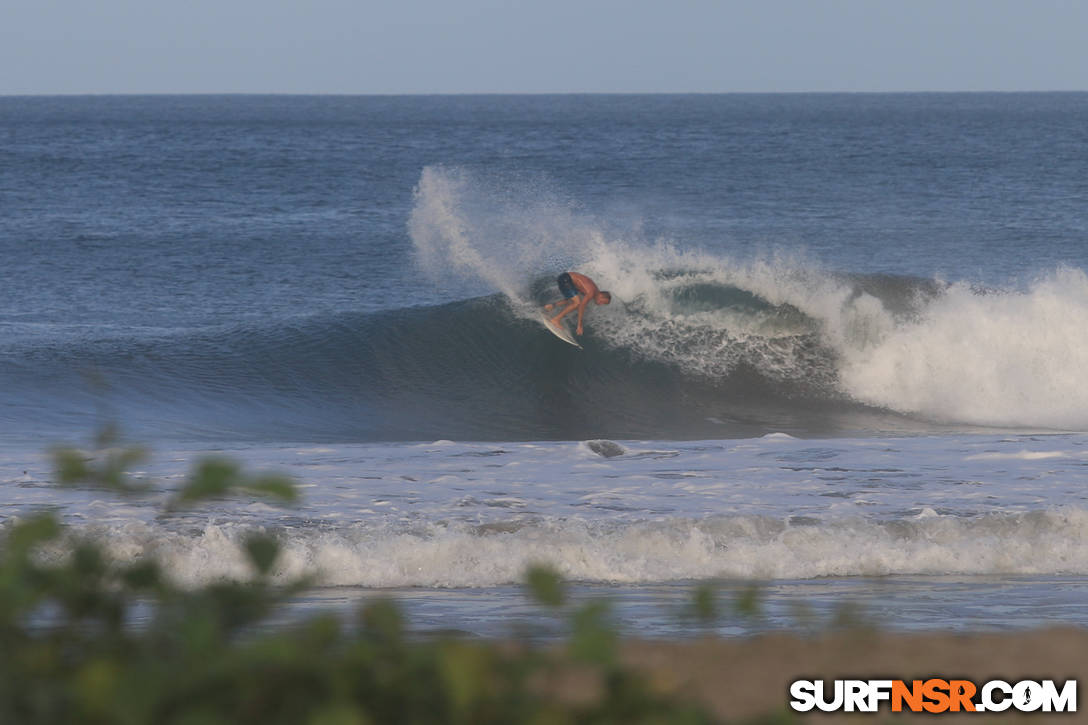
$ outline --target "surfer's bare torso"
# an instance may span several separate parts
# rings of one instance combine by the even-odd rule
[[[562,319],[576,308],[578,312],[577,326],[575,334],[582,335],[584,331],[583,326],[584,311],[591,300],[600,305],[608,305],[611,300],[611,294],[606,291],[601,291],[595,282],[588,276],[575,272],[563,272],[557,279],[558,286],[565,299],[545,306],[544,310],[550,310],[560,304],[564,304],[563,308],[553,317],[549,320],[552,325],[558,327]]]

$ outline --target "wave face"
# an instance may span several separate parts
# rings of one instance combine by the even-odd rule
[[[518,316],[542,301],[541,281],[518,278],[517,269],[573,265],[608,286],[621,304],[592,309],[587,327],[591,353],[619,355],[635,369],[635,378],[667,394],[647,396],[666,419],[750,421],[758,426],[806,429],[910,426],[892,413],[932,425],[1017,426],[1081,430],[1088,426],[1088,383],[1079,372],[1088,367],[1088,275],[1081,269],[1060,266],[1025,281],[1014,289],[979,288],[969,283],[887,276],[855,276],[827,271],[795,254],[748,260],[703,251],[681,251],[665,240],[647,244],[634,229],[618,229],[576,212],[546,190],[481,180],[463,171],[431,167],[422,174],[410,227],[422,266],[437,280],[467,279],[500,291]]]
[[[899,432],[987,426],[1085,430],[1088,422],[1088,274],[1072,267],[1053,269],[1013,289],[981,289],[965,283],[892,276],[863,276],[832,272],[793,254],[744,259],[644,240],[635,228],[622,229],[592,218],[547,189],[519,181],[482,181],[464,171],[428,167],[419,181],[409,228],[422,278],[455,298],[446,304],[284,319],[275,322],[172,332],[118,331],[109,337],[12,338],[0,351],[0,375],[8,392],[0,423],[13,431],[67,424],[86,430],[86,416],[107,413],[142,431],[293,440],[390,440],[687,439],[755,436],[775,431],[806,435],[872,431]],[[587,310],[583,352],[565,345],[544,332],[535,311],[556,296],[555,274],[576,267],[612,291],[615,303]]]
[[[92,372],[110,385],[101,398],[116,417],[137,428],[178,427],[200,433],[350,440],[517,440],[594,438],[684,438],[742,434],[817,424],[819,415],[840,404],[826,395],[833,384],[833,357],[797,313],[758,303],[740,289],[714,287],[698,290],[699,305],[723,296],[732,300],[721,314],[749,318],[752,325],[775,325],[774,319],[796,317],[798,329],[786,334],[732,338],[729,330],[708,324],[685,326],[632,309],[603,325],[603,315],[589,320],[584,352],[561,343],[499,295],[438,306],[307,319],[295,324],[146,338],[124,338],[32,347],[9,356],[7,373],[18,404],[6,407],[10,426],[24,424],[26,415],[62,419],[70,409],[100,410],[82,372]],[[698,359],[700,348],[732,346],[720,359],[694,370],[686,362]],[[636,331],[658,327],[661,336],[640,343]]]

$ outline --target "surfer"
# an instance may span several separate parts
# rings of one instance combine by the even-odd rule
[[[559,289],[565,300],[565,305],[560,312],[549,320],[552,325],[558,327],[562,318],[577,308],[578,312],[578,317],[576,335],[583,335],[583,318],[586,307],[591,300],[600,305],[608,305],[611,300],[611,294],[606,291],[601,291],[593,280],[589,277],[576,272],[564,272],[558,276],[557,281]],[[559,301],[545,305],[544,310],[551,310],[564,301]]]

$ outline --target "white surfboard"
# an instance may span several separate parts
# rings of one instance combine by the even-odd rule
[[[544,312],[540,312],[539,315],[540,320],[546,329],[547,329],[554,335],[565,342],[578,348],[583,349],[581,345],[577,342],[571,333],[561,321],[558,326],[551,323],[550,319]]]

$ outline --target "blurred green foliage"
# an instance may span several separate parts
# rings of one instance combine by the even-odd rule
[[[395,603],[377,598],[362,606],[355,621],[320,615],[286,627],[266,624],[277,605],[300,592],[306,582],[275,586],[268,580],[281,548],[273,535],[253,533],[243,544],[254,573],[251,583],[219,582],[195,589],[177,587],[153,559],[125,565],[112,562],[97,544],[72,536],[52,513],[10,522],[0,532],[0,723],[26,724],[179,725],[245,724],[356,725],[366,723],[709,723],[709,716],[693,704],[657,693],[639,674],[618,664],[616,635],[605,603],[593,602],[570,610],[561,577],[543,566],[528,571],[527,591],[539,602],[569,616],[571,634],[565,647],[413,635]],[[142,449],[119,447],[115,431],[108,431],[91,453],[64,449],[53,452],[59,484],[102,487],[127,496],[148,490],[147,484],[131,480],[127,468],[146,459]],[[165,506],[174,508],[233,494],[262,495],[289,504],[298,498],[292,481],[278,476],[249,476],[230,460],[212,459],[202,462]],[[565,685],[573,673],[591,696],[573,696]],[[43,555],[49,548],[70,552],[60,557]]]
[[[148,459],[148,452],[140,446],[120,447],[121,437],[117,426],[107,425],[96,434],[94,441],[94,452],[90,453],[75,448],[56,448],[53,452],[57,481],[61,486],[82,486],[99,487],[121,494],[133,494],[148,491],[147,484],[133,482],[129,473],[131,467]]]

